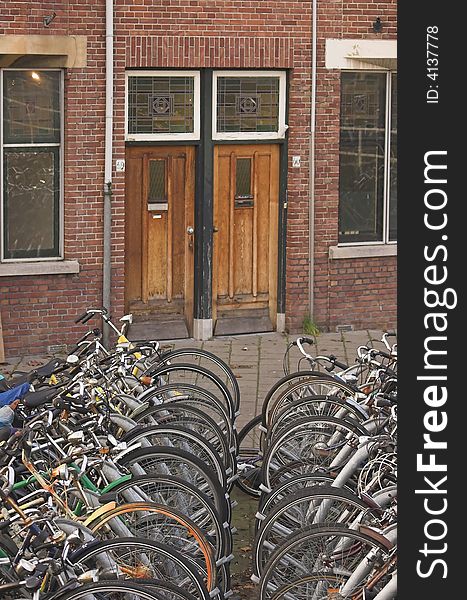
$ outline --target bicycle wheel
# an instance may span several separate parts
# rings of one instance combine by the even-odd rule
[[[266,396],[262,408],[262,422],[265,427],[272,423],[278,410],[284,405],[298,399],[315,395],[325,396],[329,395],[341,397],[351,396],[355,396],[357,390],[343,381],[338,380],[333,376],[314,371],[304,371],[291,374],[279,380],[271,389]]]
[[[101,502],[115,500],[118,505],[129,502],[152,502],[177,509],[196,523],[203,531],[216,550],[216,559],[230,554],[232,550],[232,536],[230,528],[225,526],[211,499],[193,485],[177,477],[159,474],[153,474],[134,477],[128,480],[119,483],[101,497]]]
[[[230,445],[226,436],[214,419],[200,408],[178,401],[151,407],[151,417],[152,423],[140,423],[144,426],[154,425],[155,426],[179,426],[193,431],[213,446],[218,453],[223,458],[225,467],[233,472],[236,464],[235,453],[231,451]]]
[[[237,465],[238,478],[235,483],[242,491],[251,496],[258,497],[262,494],[259,488],[261,482],[261,465],[262,457],[260,453],[260,444],[261,432],[259,428],[261,424],[261,414],[251,420],[243,427],[238,436],[239,444],[239,452],[237,460],[238,466]]]
[[[173,427],[165,426],[150,426],[138,428],[129,432],[124,436],[123,440],[129,443],[141,442],[144,448],[144,440],[146,440],[147,447],[168,446],[172,446],[191,453],[196,456],[215,473],[223,489],[227,489],[227,476],[223,461],[213,446],[194,431],[174,425]]]
[[[269,426],[266,436],[267,444],[285,427],[290,423],[300,418],[311,416],[331,416],[342,419],[349,418],[360,423],[368,419],[368,414],[366,410],[350,398],[341,398],[334,396],[313,395],[304,398],[300,398],[292,402],[281,406],[280,410],[275,413],[274,417]]]
[[[228,364],[214,354],[206,350],[191,348],[181,348],[166,352],[160,358],[160,364],[177,364],[180,362],[192,362],[207,369],[216,375],[226,384],[230,391],[237,411],[240,405],[240,391],[237,379]]]
[[[201,530],[194,522],[175,509],[151,503],[136,502],[126,504],[103,513],[85,523],[94,535],[101,539],[105,539],[109,537],[121,536],[123,531],[125,536],[141,537],[158,542],[167,544],[179,552],[196,567],[200,570],[200,574],[206,577],[206,585],[209,591],[215,588],[217,575],[213,549]]]
[[[66,592],[59,592],[53,595],[49,600],[128,600],[129,597],[132,600],[162,600],[161,596],[150,590],[150,588],[143,585],[128,581],[103,581],[83,585],[73,590]]]
[[[145,580],[150,578],[176,582],[178,588],[186,591],[203,600],[207,600],[209,595],[205,585],[199,573],[185,557],[168,545],[143,538],[130,537],[96,542],[73,553],[70,557],[71,563],[84,569],[97,569],[99,579],[114,579],[122,577]]]
[[[259,576],[273,550],[281,545],[286,537],[291,535],[308,525],[317,524],[323,524],[328,525],[338,523],[342,524],[357,523],[369,525],[378,525],[379,514],[366,503],[354,494],[345,490],[336,489],[327,485],[306,488],[291,495],[280,502],[275,507],[261,523],[256,536],[253,552],[255,573]]]
[[[320,525],[311,525],[291,536],[278,548],[274,551],[264,568],[260,581],[260,598],[266,600],[272,599],[275,592],[283,586],[312,573],[323,573],[342,577],[341,584],[345,582],[363,560],[365,565],[361,578],[353,585],[353,589],[347,593],[350,598],[362,588],[373,567],[389,559],[393,544],[383,536],[369,529],[362,531],[351,530],[344,526],[335,525],[331,527],[324,527]]]
[[[191,453],[171,447],[161,447],[155,448],[139,448],[119,458],[119,464],[128,469],[134,476],[150,474],[174,475],[190,483],[211,498],[222,520],[230,523],[231,506],[214,472],[197,457]]]
[[[200,409],[214,420],[224,433],[231,446],[237,449],[235,432],[232,420],[228,411],[220,400],[215,395],[197,386],[186,384],[177,383],[175,384],[169,384],[156,388],[150,388],[145,396],[145,400],[154,405],[180,402]],[[151,406],[134,417],[135,421],[139,423],[150,424],[154,424],[152,420],[152,414],[155,406]]]
[[[358,438],[369,433],[357,423],[329,417],[314,416],[301,419],[282,431],[265,453],[262,466],[262,481],[266,488],[272,489],[271,478],[275,472],[282,468],[291,469],[292,462],[296,466],[292,472],[296,473],[296,467],[303,467],[309,471],[331,466],[338,467],[335,463],[336,457],[342,456],[342,462],[348,459],[358,445]]]
[[[192,364],[179,363],[181,364],[162,365],[153,370],[148,373],[154,381],[158,381],[160,386],[173,383],[179,383],[184,385],[189,384],[197,386],[210,392],[220,399],[224,405],[232,421],[236,419],[236,407],[229,390],[222,380],[205,368]],[[151,388],[138,397],[139,400],[145,400]]]
[[[276,485],[273,479],[271,481],[273,488],[269,493],[263,491],[260,500],[257,514],[261,515],[259,518],[260,521],[280,502],[285,498],[294,493],[306,488],[312,488],[315,486],[323,486],[332,484],[334,478],[330,475],[309,472],[288,477],[283,481]],[[346,489],[351,491],[351,487],[346,486],[338,489]]]
[[[336,575],[324,573],[318,574],[313,573],[289,582],[274,592],[270,599],[273,600],[283,600],[287,598],[293,598],[296,600],[328,600],[331,598],[339,598],[338,592],[341,584],[347,580],[345,575]]]
[[[188,592],[176,585],[168,582],[155,579],[151,580],[143,581],[138,581],[138,583],[153,591],[164,600],[194,600],[204,598]]]

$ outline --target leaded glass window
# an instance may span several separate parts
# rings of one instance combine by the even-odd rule
[[[197,135],[198,112],[197,99],[198,83],[196,74],[178,74],[156,73],[146,74],[140,72],[136,74],[128,73],[127,98],[128,107],[127,112],[127,139],[156,139],[162,136],[183,136],[192,137]]]
[[[277,132],[279,124],[279,78],[275,77],[219,77],[217,81],[217,132]]]
[[[214,73],[213,88],[213,108],[214,112],[213,123],[213,139],[272,139],[284,137],[286,129],[285,120],[286,80],[285,72],[273,71],[220,71]]]

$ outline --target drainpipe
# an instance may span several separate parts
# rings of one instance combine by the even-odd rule
[[[105,112],[105,153],[104,176],[104,196],[103,233],[103,306],[110,311],[111,297],[111,218],[112,174],[112,146],[113,124],[113,39],[114,35],[113,30],[113,0],[106,0],[106,56],[105,71],[106,75],[105,90],[106,103]],[[109,333],[108,326],[103,323],[103,337],[104,345],[108,344]]]
[[[317,49],[317,8],[318,0],[312,0],[312,58],[311,81],[311,98],[310,121],[309,154],[309,239],[309,314],[310,320],[314,321],[314,242],[315,230],[314,225],[315,203],[315,139],[316,117],[316,101]]]

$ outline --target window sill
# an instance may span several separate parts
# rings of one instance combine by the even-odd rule
[[[0,264],[0,277],[5,276],[45,275],[72,274],[79,273],[80,267],[79,261],[65,260],[63,261],[48,261],[26,262],[18,262],[4,263]]]
[[[397,256],[397,244],[383,244],[379,245],[357,246],[333,246],[329,247],[329,258],[332,260],[340,259],[367,258]]]

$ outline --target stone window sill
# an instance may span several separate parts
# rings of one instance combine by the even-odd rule
[[[383,244],[381,245],[355,246],[333,246],[329,247],[329,258],[332,260],[341,259],[387,257],[390,256],[397,256],[397,244]]]
[[[45,275],[72,274],[79,273],[80,267],[78,261],[66,260],[62,261],[48,261],[26,262],[22,262],[0,263],[0,277],[5,276]]]

